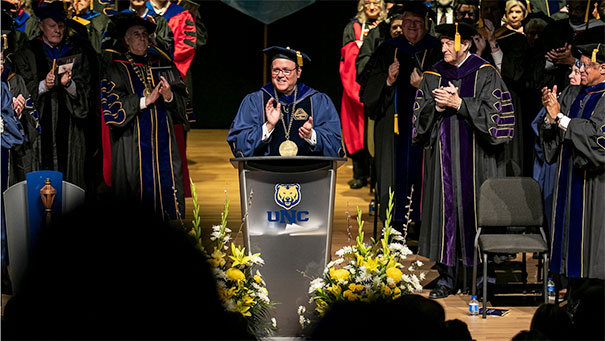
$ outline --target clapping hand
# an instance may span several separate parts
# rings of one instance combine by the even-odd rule
[[[164,76],[160,76],[161,80],[159,84],[158,92],[159,92],[166,101],[171,101],[173,96],[169,82],[168,82]]]
[[[454,86],[451,82],[448,82],[448,86],[444,87],[442,86],[439,88],[432,91],[432,94],[438,107],[443,108],[450,107],[456,109],[460,106],[462,100],[459,96],[458,92],[458,88]]]
[[[13,107],[15,112],[19,117],[24,107],[26,102],[24,97],[20,94],[16,97],[17,98],[13,97]]]
[[[304,126],[300,127],[298,132],[300,137],[304,139],[311,139],[312,135],[313,125],[313,118],[312,116],[302,125]]]
[[[542,103],[551,119],[554,120],[556,119],[557,115],[560,111],[560,105],[557,100],[557,87],[558,86],[554,85],[552,90],[545,87],[541,90],[542,94]]]
[[[281,104],[277,101],[277,104],[274,108],[274,101],[276,101],[274,98],[270,98],[265,107],[265,113],[267,121],[267,129],[270,131],[274,128],[281,116]]]
[[[54,85],[55,83],[55,76],[53,71],[51,70],[46,76],[44,82],[45,87],[50,90]]]

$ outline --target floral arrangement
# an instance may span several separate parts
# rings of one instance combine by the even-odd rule
[[[405,240],[411,212],[412,189],[408,201],[406,219],[402,233],[392,228],[391,224],[392,216],[394,192],[390,191],[385,224],[383,229],[381,238],[377,241],[370,237],[371,243],[364,242],[362,211],[357,207],[357,217],[358,233],[354,245],[346,246],[336,252],[338,258],[332,261],[326,266],[322,276],[311,281],[309,289],[310,303],[315,303],[314,311],[316,316],[322,317],[330,306],[337,301],[362,301],[371,302],[381,300],[394,300],[402,295],[414,293],[423,290],[420,281],[424,280],[425,274],[417,270],[423,263],[419,261],[413,262],[406,270],[401,261],[412,253],[407,246]],[[305,315],[307,309],[301,305],[298,310],[300,324],[303,328],[311,322]]]
[[[199,207],[195,184],[190,179],[193,202],[193,226],[189,233],[193,237],[197,247],[205,254],[211,266],[217,282],[219,297],[226,310],[239,313],[248,321],[248,329],[253,335],[262,336],[270,336],[276,329],[276,320],[269,315],[269,311],[276,304],[270,301],[265,283],[258,268],[265,264],[259,253],[248,255],[244,247],[230,243],[232,230],[227,227],[227,218],[229,211],[229,199],[225,193],[225,199],[224,210],[221,214],[221,224],[213,226],[210,236],[212,250],[206,250],[202,244],[202,231],[200,226]]]

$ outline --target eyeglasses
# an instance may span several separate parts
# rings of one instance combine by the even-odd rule
[[[279,75],[280,72],[283,73],[284,76],[289,76],[297,69],[296,68],[292,69],[271,69],[272,75],[276,76]]]
[[[412,26],[412,25],[416,26],[420,26],[424,24],[424,21],[420,20],[411,20],[405,19],[407,20],[403,20],[403,25],[406,26]]]

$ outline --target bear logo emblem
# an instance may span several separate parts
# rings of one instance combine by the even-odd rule
[[[276,204],[285,209],[289,210],[299,204],[301,199],[300,186],[299,184],[275,184],[275,200]]]

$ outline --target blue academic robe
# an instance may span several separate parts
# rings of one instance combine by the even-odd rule
[[[293,95],[287,96],[279,95],[279,100],[281,104],[285,122],[290,122],[292,104],[296,104],[293,122],[298,122],[292,126],[289,138],[299,146],[298,155],[343,156],[340,122],[338,114],[331,100],[327,95],[302,84],[298,84],[296,103]],[[278,147],[283,140],[283,127],[279,121],[273,132],[267,141],[262,142],[262,127],[266,121],[266,117],[264,108],[267,101],[275,96],[272,84],[268,83],[259,90],[247,95],[242,102],[228,134],[227,141],[236,157],[279,155]],[[312,147],[298,136],[298,126],[302,126],[312,115],[317,141],[316,145]]]

